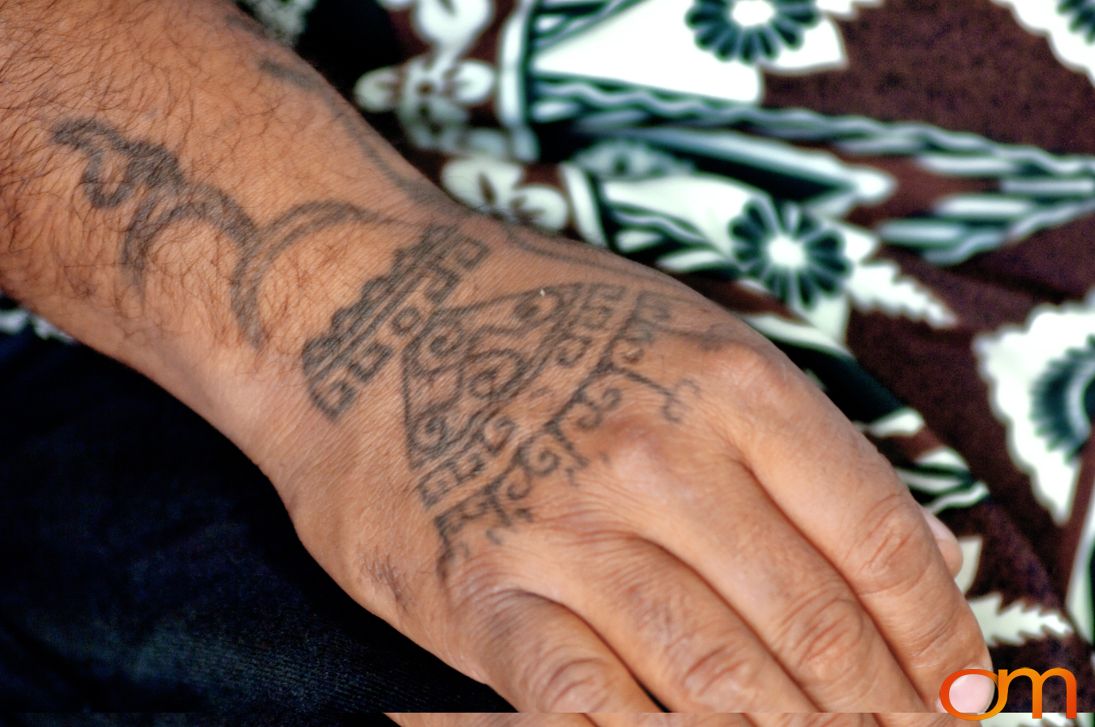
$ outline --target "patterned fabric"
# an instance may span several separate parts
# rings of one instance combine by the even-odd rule
[[[891,461],[914,495],[957,533],[966,559],[957,580],[977,616],[998,668],[1066,666],[1078,676],[1081,710],[1095,710],[1093,573],[1095,546],[1095,450],[1090,446],[1095,405],[1095,235],[1095,0],[380,0],[395,28],[402,61],[367,71],[354,58],[367,43],[335,48],[305,41],[314,18],[329,23],[341,0],[246,0],[244,4],[286,42],[296,42],[380,128],[396,128],[416,163],[458,200],[489,213],[574,237],[675,274],[770,338],[810,375]],[[1030,688],[1014,683],[1008,709],[1029,709]],[[1062,695],[1047,687],[1047,708],[1063,708]],[[1002,714],[994,724],[1021,724],[1023,720]],[[20,312],[0,310],[8,329]]]

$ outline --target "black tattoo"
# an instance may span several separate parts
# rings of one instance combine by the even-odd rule
[[[442,544],[438,567],[444,575],[452,560],[468,552],[467,529],[478,522],[486,539],[499,542],[503,530],[534,517],[527,499],[537,482],[553,476],[574,483],[576,474],[590,464],[593,454],[583,451],[585,436],[621,405],[630,390],[641,389],[645,398],[660,400],[660,416],[669,423],[679,421],[696,384],[686,379],[667,385],[654,380],[640,366],[650,345],[660,336],[671,335],[704,345],[708,336],[673,318],[682,303],[671,294],[649,290],[634,292],[620,284],[578,283],[551,285],[468,305],[448,307],[444,304],[463,276],[473,272],[486,252],[481,243],[444,229],[428,230],[419,243],[398,252],[390,272],[366,282],[357,301],[333,314],[328,331],[306,343],[301,361],[316,406],[336,421],[355,403],[362,389],[398,360],[401,370],[406,454],[420,502],[431,514]],[[576,382],[568,395],[549,388],[552,382]]]
[[[374,212],[341,200],[315,200],[296,205],[267,224],[258,224],[230,194],[215,186],[196,181],[183,171],[177,156],[159,144],[127,138],[111,126],[92,118],[79,118],[60,122],[53,130],[53,142],[82,152],[88,160],[81,176],[81,186],[90,204],[98,210],[113,210],[129,204],[133,207],[123,237],[119,262],[140,288],[154,247],[168,229],[178,225],[208,225],[232,242],[239,256],[230,283],[232,307],[241,329],[252,344],[260,347],[267,336],[258,308],[258,293],[265,275],[280,255],[300,241],[323,230],[344,224],[350,227],[347,234],[359,233],[358,224],[403,224]]]
[[[479,522],[487,539],[498,543],[501,531],[533,517],[526,499],[537,481],[559,475],[570,481],[590,462],[579,446],[581,434],[597,427],[620,403],[628,386],[644,387],[662,398],[661,416],[672,422],[680,419],[686,394],[697,392],[694,382],[683,380],[668,388],[632,369],[656,334],[668,330],[705,348],[719,345],[721,336],[671,327],[668,322],[675,293],[665,275],[610,257],[597,257],[582,243],[531,235],[519,226],[502,225],[511,248],[587,270],[592,266],[632,283],[643,278],[668,291],[631,295],[623,285],[577,284],[550,286],[458,308],[441,307],[463,277],[473,272],[487,252],[482,243],[440,225],[426,231],[418,245],[398,251],[390,273],[364,283],[358,301],[335,312],[328,331],[306,343],[301,360],[314,404],[334,421],[352,406],[362,390],[402,351],[402,378],[407,458],[417,478],[415,488],[425,508],[432,514],[442,544],[437,566],[443,578],[453,560],[469,551],[465,530]],[[321,97],[369,162],[380,167],[386,178],[420,200],[422,181],[397,172],[371,143],[372,135],[355,112],[312,70],[288,66],[266,59],[259,66],[264,73]],[[569,399],[538,429],[531,432],[511,414],[523,398],[535,397],[534,383],[550,368],[579,370],[589,368]],[[633,309],[594,364],[591,351],[629,304]]]
[[[211,224],[242,248],[255,237],[257,228],[254,222],[234,200],[221,190],[209,185],[192,182],[180,167],[178,158],[161,145],[125,138],[112,127],[90,118],[79,118],[60,123],[53,130],[53,142],[82,152],[88,161],[81,176],[81,185],[91,205],[98,209],[112,209],[131,201],[137,206],[125,231],[121,252],[121,263],[138,283],[142,280],[150,252],[157,238],[171,225],[183,222],[201,222]]]
[[[652,376],[646,354],[657,339],[672,337],[708,350],[734,335],[714,328],[699,332],[693,323],[698,300],[678,297],[679,288],[660,274],[609,256],[600,256],[579,243],[553,241],[504,224],[503,244],[537,262],[545,259],[601,273],[602,281],[554,284],[470,303],[454,304],[454,292],[478,273],[495,246],[464,233],[460,225],[471,212],[449,204],[437,207],[439,223],[419,228],[345,201],[324,198],[297,204],[267,222],[258,221],[226,190],[193,178],[165,146],[122,135],[116,128],[90,118],[63,121],[52,130],[55,143],[76,150],[87,159],[79,184],[93,208],[127,214],[119,259],[134,285],[142,286],[152,254],[174,225],[210,226],[231,243],[237,259],[229,284],[232,311],[244,336],[258,348],[268,336],[259,307],[259,290],[278,258],[295,245],[329,229],[361,236],[362,226],[399,225],[417,241],[394,251],[388,271],[365,281],[354,301],[335,311],[326,330],[306,341],[300,353],[302,375],[314,405],[333,422],[340,421],[384,371],[401,387],[407,462],[414,478],[412,490],[436,528],[440,542],[438,568],[443,578],[455,560],[468,555],[476,537],[499,543],[505,532],[534,517],[530,494],[548,478],[576,484],[580,473],[599,457],[589,435],[631,399],[656,402],[655,415],[667,422],[679,422],[698,387],[689,378],[666,382]],[[322,100],[371,167],[420,203],[434,203],[442,194],[408,169],[391,163],[358,113],[308,66],[263,60],[262,72]],[[363,566],[401,602],[406,594],[390,563],[370,563]]]
[[[638,365],[658,336],[680,334],[673,324],[671,299],[649,290],[632,295],[620,286],[576,285],[552,290],[557,299],[536,316],[551,322],[534,347],[526,343],[527,334],[520,334],[505,348],[490,348],[499,326],[479,323],[452,356],[449,366],[463,369],[464,390],[449,402],[418,402],[406,386],[408,446],[412,468],[425,471],[416,486],[424,506],[431,512],[442,544],[438,565],[443,578],[452,561],[471,552],[466,529],[476,524],[488,540],[500,543],[502,531],[533,518],[528,499],[538,482],[555,477],[576,485],[575,474],[588,467],[595,453],[583,451],[590,432],[599,427],[633,392],[660,400],[660,415],[666,422],[680,422],[690,397],[698,392],[698,386],[687,378],[666,386],[643,373]],[[539,426],[518,425],[517,411],[525,422],[535,407],[526,400],[532,383],[550,366],[585,371],[565,402],[549,410]],[[475,367],[491,366],[491,359],[524,360],[502,384],[476,391],[478,379],[497,380],[494,371],[480,372]],[[510,314],[515,332],[525,329],[523,308],[533,305],[540,292],[530,290]],[[505,391],[504,400],[491,401],[496,391]],[[606,343],[595,345],[605,333],[611,334]],[[445,381],[444,368],[432,374]]]
[[[489,252],[484,242],[460,235],[450,227],[432,226],[425,230],[418,244],[397,251],[391,271],[387,274],[370,280],[363,285],[358,299],[352,304],[335,312],[327,332],[308,341],[304,346],[301,358],[303,370],[314,404],[333,421],[353,403],[361,386],[370,382],[382,369],[400,342],[421,327],[424,317],[448,298],[463,276],[476,268]]]

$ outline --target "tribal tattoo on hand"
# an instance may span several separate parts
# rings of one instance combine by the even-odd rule
[[[336,421],[354,404],[359,392],[391,364],[400,366],[406,453],[418,499],[431,516],[442,544],[437,566],[443,578],[454,560],[470,554],[469,533],[474,529],[490,542],[501,543],[502,532],[534,518],[528,498],[538,483],[555,478],[576,486],[576,474],[589,465],[595,453],[584,451],[586,435],[600,426],[634,391],[660,402],[657,410],[666,422],[680,422],[690,397],[699,394],[697,383],[685,377],[669,385],[654,380],[641,365],[649,347],[660,337],[673,336],[707,346],[721,339],[717,330],[699,336],[679,319],[694,310],[696,304],[659,290],[633,290],[629,286],[600,282],[549,285],[466,305],[446,307],[445,302],[462,277],[473,272],[487,250],[474,240],[427,235],[416,245],[397,252],[391,272],[366,282],[358,300],[334,313],[327,331],[304,345],[303,368],[315,405]]]
[[[131,282],[140,289],[147,276],[150,257],[170,228],[208,226],[229,240],[238,255],[229,284],[232,311],[244,337],[259,349],[269,336],[259,310],[259,290],[278,257],[297,244],[331,230],[354,240],[380,224],[402,225],[415,241],[393,252],[388,272],[365,280],[354,301],[335,311],[326,330],[306,341],[300,355],[301,372],[314,406],[336,424],[384,370],[399,365],[407,461],[413,477],[412,491],[436,527],[440,542],[438,569],[443,578],[454,561],[469,554],[474,540],[500,543],[504,532],[534,518],[530,495],[539,484],[552,479],[572,484],[597,454],[586,450],[591,434],[632,395],[658,402],[654,415],[676,423],[699,390],[694,380],[658,381],[641,364],[657,338],[676,337],[709,349],[726,339],[717,329],[701,335],[687,325],[698,303],[684,298],[663,277],[610,258],[597,267],[610,281],[556,284],[455,306],[452,294],[474,275],[499,244],[466,235],[453,218],[419,228],[343,200],[325,199],[302,202],[265,222],[257,220],[226,190],[194,179],[164,145],[127,137],[114,127],[90,117],[64,120],[53,128],[53,142],[85,156],[80,186],[93,209],[128,212],[119,258]],[[590,270],[589,252],[530,236],[506,226],[502,244],[519,253]]]

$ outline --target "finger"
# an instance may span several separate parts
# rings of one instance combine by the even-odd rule
[[[935,705],[940,684],[950,674],[965,667],[991,669],[991,662],[976,621],[952,577],[919,508],[887,462],[814,386],[798,373],[789,362],[785,366],[766,363],[753,367],[748,384],[749,397],[731,416],[744,418],[731,423],[732,441],[776,504],[844,577],[875,622],[926,705]],[[968,703],[991,700],[992,693],[961,695]],[[981,689],[983,680],[975,680],[974,690]]]
[[[812,711],[816,709],[742,620],[689,568],[657,546],[643,540],[624,537],[574,542],[561,558],[586,576],[560,585],[562,599],[589,623],[625,662],[640,681],[664,704],[675,711]]]
[[[952,577],[956,577],[960,571],[963,561],[961,548],[955,535],[940,519],[925,508],[920,506],[921,512],[930,529],[946,565]]]
[[[488,682],[504,697],[520,710],[552,713],[573,712],[596,712],[615,713],[659,711],[619,659],[584,621],[558,604],[531,594],[514,592],[482,619],[472,641],[477,641],[481,666]],[[612,718],[604,718],[597,723],[612,724]]]
[[[746,470],[726,460],[721,467],[711,466],[704,469],[723,472],[723,481],[677,489],[681,497],[669,509],[670,514],[635,525],[701,574],[752,629],[812,702],[823,712],[919,711],[925,708],[917,692],[893,656],[884,638],[840,574],[788,521]],[[671,524],[680,520],[695,524],[684,533]]]

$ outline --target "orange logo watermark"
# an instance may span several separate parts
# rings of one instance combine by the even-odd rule
[[[960,719],[970,721],[981,721],[999,714],[1006,704],[1010,682],[1019,677],[1025,677],[1031,679],[1032,689],[1032,719],[1042,719],[1043,687],[1046,681],[1053,677],[1059,677],[1064,680],[1066,687],[1066,717],[1073,720],[1077,714],[1077,688],[1074,674],[1068,669],[1057,667],[1040,674],[1031,668],[1022,668],[1009,672],[1001,668],[996,674],[982,669],[964,669],[949,675],[942,684],[940,690],[940,701],[944,709],[951,715]],[[996,684],[998,697],[995,705],[985,713],[973,714],[963,712],[954,707],[950,699],[950,690],[956,680],[967,675],[977,675],[990,679]]]

